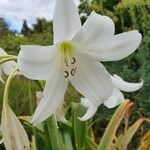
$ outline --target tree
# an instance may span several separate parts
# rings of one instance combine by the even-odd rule
[[[0,18],[0,36],[3,36],[8,34],[9,32],[8,24],[6,22],[3,18]]]
[[[25,19],[23,22],[22,30],[21,28],[21,33],[25,36],[29,36],[30,35],[30,31],[31,31],[27,24],[27,21]]]

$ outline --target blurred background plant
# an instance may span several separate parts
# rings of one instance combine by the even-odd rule
[[[143,36],[143,40],[141,45],[136,52],[127,58],[118,62],[114,62],[104,63],[111,74],[115,73],[119,75],[128,81],[134,82],[138,82],[142,78],[144,81],[144,87],[140,90],[134,93],[125,93],[126,98],[128,98],[135,102],[135,109],[134,113],[131,117],[129,124],[133,123],[140,117],[150,117],[150,56],[150,0],[94,0],[90,2],[90,4],[88,0],[81,0],[81,4],[79,6],[79,10],[82,22],[83,24],[89,15],[93,10],[99,14],[106,15],[111,17],[115,23],[116,29],[116,33],[119,33],[135,29],[140,31]],[[22,27],[21,33],[9,29],[9,25],[4,18],[0,18],[0,46],[10,54],[17,54],[20,48],[20,45],[32,44],[41,45],[49,45],[53,43],[52,21],[48,21],[44,19],[37,18],[37,22],[33,25],[32,29],[28,27],[26,20],[24,20]],[[11,99],[10,104],[12,108],[17,115],[30,115],[35,108],[35,99],[36,91],[40,90],[38,86],[33,82],[26,79],[22,77],[17,77],[11,86],[11,91],[10,95]],[[116,108],[109,110],[103,106],[100,106],[99,109],[94,118],[94,122],[93,127],[95,136],[97,140],[101,137],[112,115]],[[133,138],[133,142],[129,145],[129,149],[134,149],[138,144],[140,140],[140,135],[144,134],[147,129],[150,129],[150,126],[147,124],[142,127],[142,130],[138,131]],[[74,90],[70,85],[66,94],[66,101],[73,100],[78,102],[81,95]],[[4,86],[1,82],[0,85],[0,98],[1,96],[0,111],[2,107],[2,98]],[[123,130],[122,124],[119,130]],[[29,99],[33,100],[31,106],[31,101]],[[33,91],[29,94],[30,90]]]

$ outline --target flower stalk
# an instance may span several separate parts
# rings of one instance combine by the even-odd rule
[[[7,80],[4,92],[3,101],[3,106],[6,105],[8,105],[8,97],[9,91],[10,83],[12,79],[16,74],[17,70],[17,68],[15,68],[10,75]]]

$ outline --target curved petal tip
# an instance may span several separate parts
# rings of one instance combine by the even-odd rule
[[[88,120],[92,117],[93,117],[97,110],[97,107],[96,107],[90,102],[91,101],[86,98],[82,98],[81,101],[81,105],[85,107],[88,107],[87,111],[83,117],[79,117],[77,118],[81,121],[85,121]]]
[[[143,86],[144,82],[141,78],[141,82],[139,83],[132,83],[124,81],[121,77],[115,74],[112,76],[111,77],[112,81],[115,87],[121,90],[121,91],[128,92],[133,92],[138,90]]]

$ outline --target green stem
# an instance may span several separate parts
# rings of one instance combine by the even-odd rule
[[[29,101],[30,115],[34,114],[33,113],[33,109],[32,96],[31,86],[31,82],[32,81],[28,80],[28,89]]]
[[[28,81],[28,89],[29,101],[30,115],[33,115],[33,108],[32,95],[31,85],[31,81],[29,79]],[[35,137],[35,150],[38,150],[37,141],[37,132],[35,127],[33,125],[32,130],[32,131]]]
[[[7,105],[8,103],[8,99],[9,89],[12,78],[16,75],[17,69],[18,68],[15,68],[10,75],[7,80],[6,83],[4,91],[3,101],[3,105]]]
[[[15,62],[17,60],[17,56],[11,55],[8,55],[4,56],[0,56],[0,64],[2,64],[6,62],[14,60]]]

